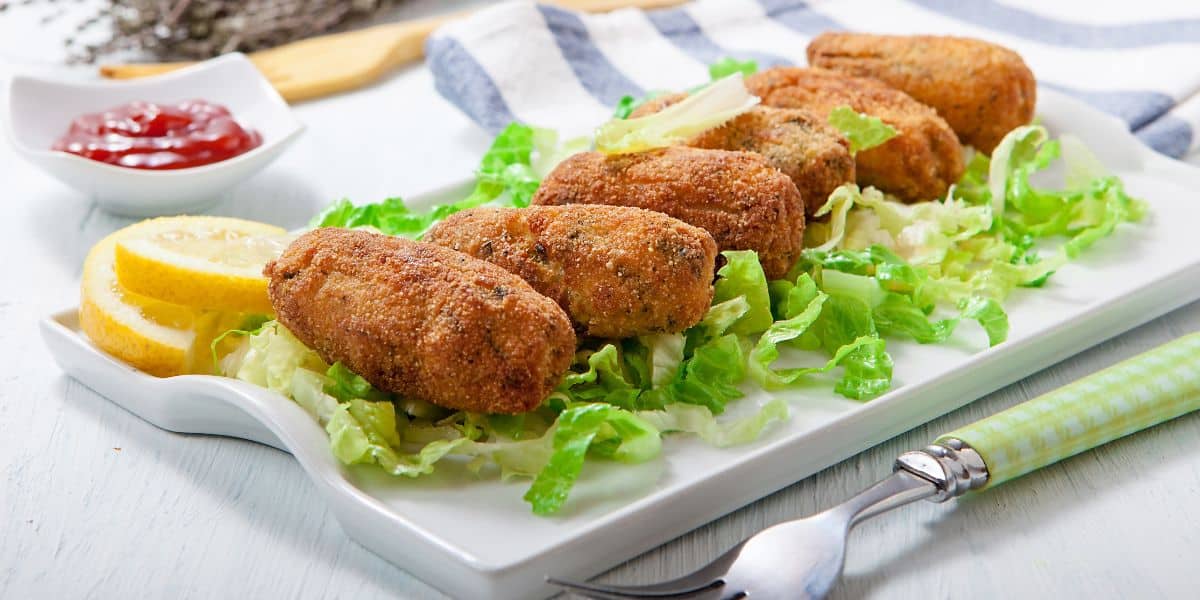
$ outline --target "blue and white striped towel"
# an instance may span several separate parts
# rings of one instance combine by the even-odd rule
[[[624,10],[593,16],[530,2],[506,2],[444,27],[427,41],[427,60],[439,92],[487,130],[496,131],[515,120],[579,135],[608,118],[620,96],[655,90],[683,89],[708,80],[707,65],[725,56],[756,59],[761,66],[804,64],[807,41],[824,30],[843,30],[903,34],[922,33],[963,35],[985,39],[1013,48],[1023,56],[1042,85],[1070,94],[1124,120],[1146,144],[1177,159],[1200,147],[1200,3],[1165,0],[1102,3],[1048,2],[1035,0],[836,0],[805,3],[795,0],[701,0],[678,8],[653,11]]]

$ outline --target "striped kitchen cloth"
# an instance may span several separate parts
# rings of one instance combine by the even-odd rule
[[[647,91],[684,89],[708,80],[707,65],[725,56],[757,60],[760,67],[788,64],[804,65],[807,41],[825,30],[846,30],[900,34],[924,33],[969,36],[993,41],[1018,51],[1044,86],[1072,95],[1122,119],[1147,145],[1171,157],[1183,157],[1200,146],[1200,2],[1047,2],[1040,0],[832,0],[806,3],[794,0],[701,0],[676,8],[653,11],[623,10],[595,16],[528,2],[505,2],[439,29],[426,43],[427,61],[440,93],[483,127],[495,132],[513,120],[556,129],[570,136],[586,132],[608,118],[622,95],[643,96]]]

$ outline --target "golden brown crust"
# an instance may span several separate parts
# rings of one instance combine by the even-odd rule
[[[355,230],[320,228],[302,235],[263,271],[270,278],[269,295],[281,323],[328,362],[339,361],[380,389],[458,410],[513,414],[535,409],[559,382],[573,359],[575,338],[568,318],[554,302],[536,292],[522,279],[496,266],[440,246]]]
[[[486,260],[522,277],[538,292],[558,302],[581,332],[594,337],[621,338],[660,332],[679,332],[699,322],[711,305],[717,246],[710,233],[663,214],[631,207],[592,205],[534,206],[525,209],[479,208],[454,214],[428,232],[423,239]]]
[[[543,181],[533,200],[534,205],[597,204],[632,206],[661,212],[708,231],[722,250],[755,250],[769,278],[781,278],[797,259],[802,248],[804,209],[800,194],[790,179],[772,166],[760,154],[679,147],[672,147],[641,153],[609,156],[596,152],[579,153],[563,161]]]
[[[871,185],[909,202],[941,198],[960,177],[964,169],[961,145],[951,128],[933,109],[918,102],[902,92],[873,79],[858,78],[827,70],[793,67],[775,67],[746,78],[747,88],[767,105],[785,108],[806,108],[826,118],[835,107],[848,106],[856,111],[877,117],[898,129],[898,135],[880,146],[858,153],[856,160],[857,180],[862,185]]]
[[[1036,103],[1036,79],[1020,56],[1012,50],[977,39],[945,36],[902,36],[831,32],[822,34],[810,42],[807,52],[810,65],[860,77],[870,77],[903,91],[915,99],[934,108],[955,131],[962,142],[989,154],[1008,131],[1032,121]]]
[[[848,143],[837,130],[813,112],[807,110],[758,106],[720,126],[702,133],[688,141],[686,145],[699,148],[748,151],[763,155],[771,164],[793,180],[805,202],[807,215],[811,216],[825,203],[831,193],[842,184],[855,181],[855,162],[849,151]],[[655,98],[641,105],[631,113],[630,118],[650,115],[684,99],[688,95],[681,93]]]

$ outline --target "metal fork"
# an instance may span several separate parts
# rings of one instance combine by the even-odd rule
[[[605,599],[646,598],[672,598],[733,600],[740,598],[789,598],[814,599],[825,598],[843,569],[847,535],[854,526],[868,518],[924,498],[940,502],[985,485],[987,478],[986,467],[978,454],[959,442],[959,451],[949,446],[958,440],[948,440],[923,451],[906,453],[899,458],[893,474],[839,505],[807,518],[776,524],[743,541],[700,570],[675,580],[644,586],[623,586],[598,583],[585,583],[549,578],[549,582],[587,597]]]
[[[807,518],[773,525],[735,546],[712,563],[685,577],[653,585],[624,586],[546,578],[549,582],[588,597],[605,599],[662,598],[719,600],[750,599],[820,599],[826,596],[842,572],[847,534],[858,522],[923,498],[939,503],[971,491],[999,484],[1068,457],[1200,408],[1200,332],[1184,337],[1054,391],[947,434],[925,449],[906,453],[897,458],[892,475],[837,506]]]

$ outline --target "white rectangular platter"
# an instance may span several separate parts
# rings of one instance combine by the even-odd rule
[[[528,481],[477,479],[452,466],[421,480],[395,479],[373,470],[343,467],[329,454],[325,432],[299,406],[280,396],[242,382],[209,376],[150,377],[101,353],[80,333],[74,310],[52,315],[42,322],[43,336],[63,371],[150,423],[171,431],[228,435],[268,444],[293,454],[334,510],[341,525],[354,540],[454,597],[520,599],[552,595],[544,576],[589,577],[821,469],[1130,328],[1200,297],[1200,247],[1194,233],[1200,218],[1200,171],[1148,151],[1114,119],[1050,90],[1042,89],[1038,113],[1054,135],[1070,132],[1083,139],[1126,182],[1129,193],[1149,201],[1150,217],[1139,226],[1126,226],[1055,275],[1043,290],[1019,290],[1007,305],[1013,329],[1007,342],[988,350],[982,332],[965,324],[947,344],[927,346],[888,340],[895,362],[895,387],[886,395],[864,404],[835,397],[827,384],[786,392],[793,416],[754,444],[726,449],[712,448],[692,438],[668,437],[661,458],[639,466],[589,464],[563,513],[549,518],[533,516],[521,498]],[[414,206],[438,202],[461,192],[461,188],[412,198]],[[755,392],[741,403],[761,401],[762,392]]]

